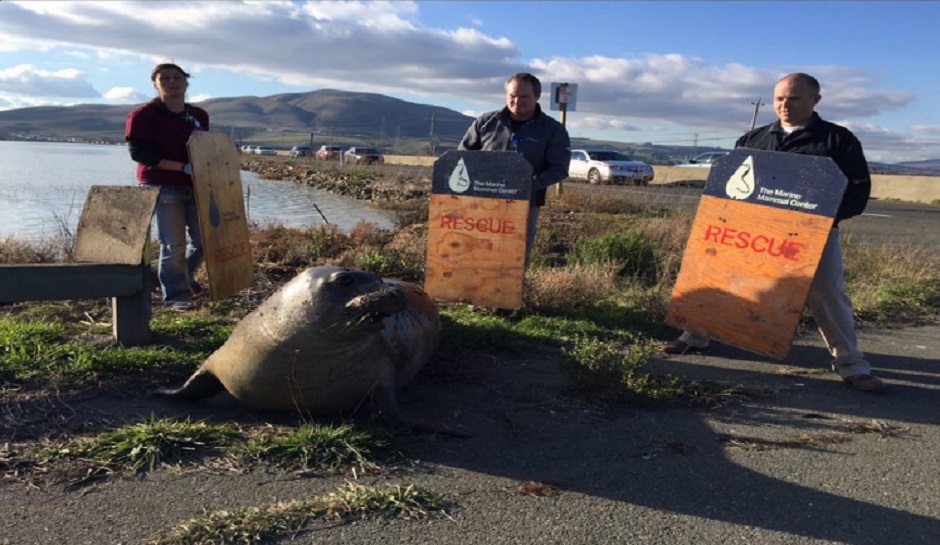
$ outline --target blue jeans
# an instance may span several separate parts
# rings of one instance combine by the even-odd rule
[[[159,277],[164,303],[186,302],[191,301],[193,294],[192,290],[195,272],[203,262],[203,245],[195,198],[192,188],[161,186],[155,213],[160,250],[159,265]],[[187,230],[190,242],[187,246]]]

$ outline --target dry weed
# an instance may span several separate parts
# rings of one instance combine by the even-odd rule
[[[579,310],[594,303],[601,301],[618,293],[617,272],[620,266],[614,262],[605,264],[571,265],[555,268],[542,267],[533,269],[528,272],[525,279],[524,292],[527,305],[534,310],[552,313],[561,313]]]
[[[895,322],[935,321],[939,318],[937,308],[940,303],[940,254],[925,246],[910,244],[878,244],[870,243],[858,244],[846,237],[843,244],[847,289],[860,321],[886,325]]]
[[[0,264],[49,263],[60,263],[70,261],[73,243],[72,237],[60,235],[44,238],[38,241],[20,240],[11,235],[0,241]]]

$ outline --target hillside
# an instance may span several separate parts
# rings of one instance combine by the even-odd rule
[[[198,104],[210,113],[213,131],[228,132],[237,144],[266,145],[285,150],[295,145],[335,144],[344,147],[355,145],[376,146],[388,152],[403,154],[427,154],[433,137],[437,154],[454,149],[473,119],[448,108],[410,102],[374,93],[350,92],[332,89],[322,89],[305,93],[288,93],[264,97],[248,96],[211,99]],[[0,111],[0,139],[25,139],[123,143],[125,117],[136,105],[96,105],[86,104],[66,107],[37,107]],[[573,148],[606,148],[619,150],[634,158],[654,164],[667,165],[685,161],[701,152],[720,151],[721,148],[660,145],[572,138]],[[871,163],[871,171],[896,174],[937,174],[940,170],[940,159],[895,164]]]
[[[250,141],[255,143],[280,144],[290,135],[292,141],[310,139],[311,133],[316,138],[363,138],[375,140],[412,139],[429,140],[432,120],[435,137],[443,141],[455,141],[463,135],[473,118],[443,107],[413,103],[374,93],[357,93],[326,89],[305,93],[296,93],[259,97],[250,96],[212,99],[198,104],[210,114],[214,131],[229,132],[236,141]],[[110,106],[102,105],[78,105],[66,107],[33,107],[0,112],[0,138],[22,138],[122,142],[126,115],[136,104]]]

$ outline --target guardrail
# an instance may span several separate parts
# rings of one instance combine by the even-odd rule
[[[82,212],[77,231],[74,252],[75,263],[0,264],[0,303],[108,298],[112,300],[112,333],[115,340],[126,345],[137,345],[149,343],[152,335],[149,324],[152,312],[149,254],[149,238],[151,219],[159,193],[157,188],[123,186],[92,186]]]

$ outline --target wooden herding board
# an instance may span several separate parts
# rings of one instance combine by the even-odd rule
[[[76,262],[91,263],[137,265],[150,262],[145,250],[148,246],[152,216],[159,194],[159,188],[141,186],[91,186],[79,222],[73,255]]]
[[[522,307],[522,290],[525,267],[526,232],[530,205],[531,167],[520,154],[506,152],[454,151],[445,154],[434,163],[429,213],[427,262],[424,289],[433,297],[448,301],[468,303],[485,307],[515,309]]]
[[[206,266],[209,279],[211,298],[217,300],[232,295],[245,288],[250,287],[253,281],[253,267],[240,173],[240,152],[227,134],[204,131],[194,131],[189,139],[188,148],[193,174],[194,188],[203,240]]]
[[[830,158],[741,149],[734,151],[712,167],[689,237],[666,317],[667,323],[699,337],[708,337],[782,361],[789,351],[816,269],[825,246],[846,185],[846,178]]]

